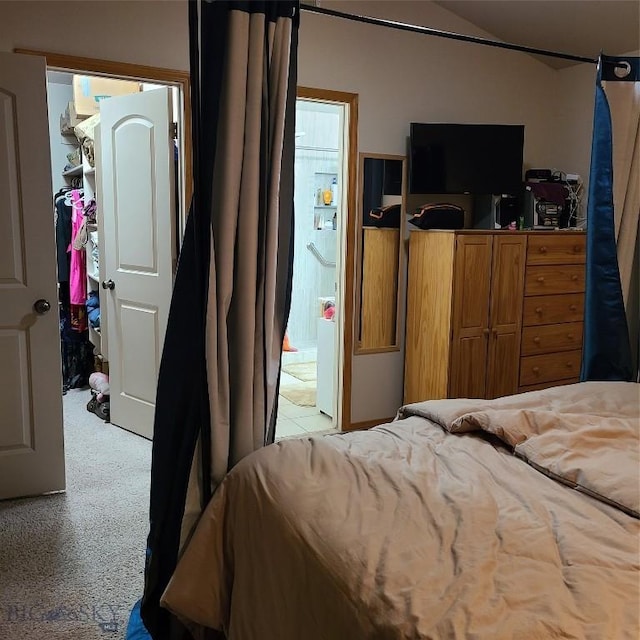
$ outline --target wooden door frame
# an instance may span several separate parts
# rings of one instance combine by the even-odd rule
[[[47,67],[66,72],[98,75],[176,85],[182,89],[183,124],[182,141],[184,152],[184,162],[183,211],[184,219],[179,222],[183,230],[191,198],[193,186],[193,172],[191,126],[191,109],[190,76],[189,72],[180,70],[162,68],[136,64],[60,54],[52,52],[19,48],[15,48],[14,53],[39,56],[45,58]]]
[[[344,431],[352,430],[351,415],[352,365],[353,353],[353,325],[355,282],[355,248],[358,147],[358,94],[331,90],[298,86],[297,91],[297,98],[346,104],[349,110],[348,132],[347,181],[346,222],[342,228],[346,229],[346,237],[343,267],[344,273],[342,286],[343,298],[340,302],[343,309],[342,379],[341,418],[340,428]]]

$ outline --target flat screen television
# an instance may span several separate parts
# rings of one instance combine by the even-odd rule
[[[517,194],[522,188],[524,125],[411,123],[410,130],[409,188],[411,193],[430,194]]]

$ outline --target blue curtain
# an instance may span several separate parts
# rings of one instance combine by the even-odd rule
[[[611,110],[602,82],[622,81],[637,80],[638,61],[624,80],[620,78],[616,72],[623,62],[627,64],[635,59],[613,57],[600,55],[596,85],[594,121],[587,215],[587,252],[583,355],[581,380],[633,381],[635,374],[617,256],[613,194],[613,147]]]

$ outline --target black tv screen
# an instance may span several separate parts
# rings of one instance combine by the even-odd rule
[[[410,150],[409,187],[411,193],[422,194],[518,194],[522,187],[524,125],[410,123]]]

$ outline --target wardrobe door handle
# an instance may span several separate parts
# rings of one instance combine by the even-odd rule
[[[484,328],[483,330],[483,334],[486,338],[488,336],[490,332],[488,328]]]
[[[494,339],[497,338],[497,333],[498,335],[497,329],[493,328],[492,330],[492,334]]]

